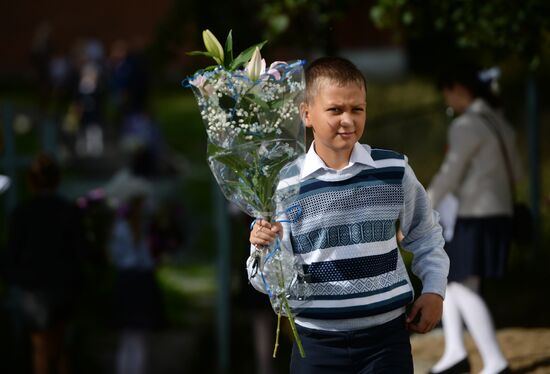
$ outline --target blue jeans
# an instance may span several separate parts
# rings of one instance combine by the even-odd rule
[[[307,357],[301,359],[295,343],[293,347],[290,368],[290,374],[413,374],[413,365],[409,335],[405,325],[405,317],[404,315],[384,324],[367,329],[337,332],[314,330],[297,326],[300,337]]]

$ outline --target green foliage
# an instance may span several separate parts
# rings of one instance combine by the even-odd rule
[[[285,46],[297,46],[306,50],[315,47],[323,47],[330,54],[335,53],[336,44],[332,41],[331,25],[334,21],[341,19],[350,8],[358,0],[342,0],[338,1],[324,0],[263,0],[259,15],[260,20],[264,23],[264,37]]]
[[[443,58],[457,54],[445,52],[460,51],[474,57],[478,62],[493,63],[512,56],[518,56],[529,64],[530,69],[539,67],[542,51],[550,42],[550,8],[546,0],[510,1],[506,0],[478,1],[451,0],[447,1],[431,0],[378,0],[371,10],[371,18],[379,28],[395,28],[407,42],[415,46],[422,43]]]
[[[267,43],[267,39],[250,47],[241,52],[236,58],[233,58],[233,45],[232,30],[230,30],[226,39],[224,50],[224,56],[220,58],[216,53],[209,51],[192,51],[187,53],[187,55],[194,56],[200,55],[210,57],[223,66],[226,70],[233,71],[241,67],[250,60],[256,48],[260,49]],[[200,70],[212,70],[216,65],[210,66]],[[216,43],[220,44],[215,37],[211,34]],[[207,45],[207,49],[209,49]]]
[[[251,57],[254,52],[255,49],[258,48],[261,50],[264,45],[268,41],[264,41],[262,42],[254,45],[248,48],[239,54],[235,59],[230,62],[229,63],[229,70],[234,70],[239,68],[245,63],[250,60]]]

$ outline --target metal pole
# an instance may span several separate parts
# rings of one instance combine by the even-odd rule
[[[531,262],[535,261],[538,257],[541,239],[540,230],[540,154],[538,104],[538,97],[536,81],[534,72],[531,72],[527,79],[527,87],[526,98],[528,129],[529,169],[529,189],[530,205],[533,216],[533,249],[531,252]]]
[[[213,184],[213,190],[215,206],[215,217],[217,236],[217,254],[218,286],[217,303],[218,307],[217,314],[218,329],[219,373],[224,374],[229,372],[230,359],[229,361],[230,311],[230,249],[229,245],[230,239],[230,234],[228,222],[228,214],[226,201],[215,181]]]

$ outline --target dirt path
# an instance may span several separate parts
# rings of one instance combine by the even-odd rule
[[[550,373],[550,328],[508,328],[497,331],[497,337],[505,355],[509,361],[511,369],[517,374],[531,373],[538,374]],[[411,340],[413,356],[415,363],[415,374],[423,374],[428,372],[432,365],[436,362],[443,352],[444,346],[443,334],[441,329],[437,329],[430,333],[425,335],[414,335]],[[471,337],[467,334],[466,339],[466,345],[470,358],[472,366],[472,373],[479,373],[482,367],[481,359]]]

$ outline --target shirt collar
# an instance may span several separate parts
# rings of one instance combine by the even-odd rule
[[[321,159],[315,151],[313,141],[306,155],[300,177],[303,180],[319,170],[334,170],[326,166],[325,162]],[[368,166],[375,167],[375,163],[370,154],[371,147],[367,145],[361,145],[360,143],[356,142],[352,151],[348,165],[343,170],[350,167],[355,164],[362,164]]]

